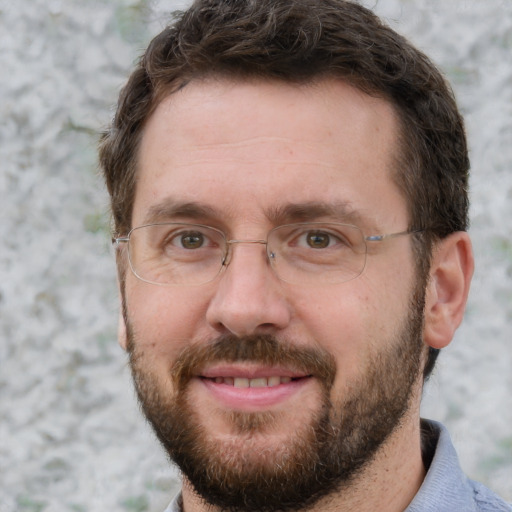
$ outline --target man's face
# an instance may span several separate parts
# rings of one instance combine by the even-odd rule
[[[401,237],[379,244],[369,244],[366,268],[358,278],[338,285],[287,284],[272,272],[263,244],[234,244],[228,267],[213,281],[200,286],[160,286],[143,282],[128,271],[123,288],[125,320],[133,371],[141,403],[161,440],[194,487],[212,502],[234,510],[245,498],[244,510],[295,509],[348,481],[369,462],[409,409],[417,407],[420,378],[422,283],[417,284],[409,237]],[[209,225],[225,232],[229,240],[262,240],[274,226],[295,222],[349,222],[361,228],[365,235],[400,232],[408,228],[407,205],[391,179],[398,127],[391,105],[334,80],[307,86],[294,86],[277,83],[211,81],[193,83],[162,101],[147,124],[140,149],[138,177],[132,227],[155,222],[179,222]],[[269,505],[269,495],[282,503]]]

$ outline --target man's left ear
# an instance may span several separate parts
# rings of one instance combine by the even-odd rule
[[[430,273],[430,280],[426,288],[425,307],[424,341],[427,345],[433,348],[439,349],[443,348],[449,344],[462,320],[466,304],[474,268],[474,262],[471,242],[469,236],[466,232],[455,232],[435,244],[433,252]]]

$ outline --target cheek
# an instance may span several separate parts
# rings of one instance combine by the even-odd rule
[[[345,386],[359,377],[363,371],[367,371],[368,362],[378,351],[383,350],[394,342],[397,328],[406,313],[408,307],[407,300],[408,295],[404,292],[391,291],[389,286],[375,286],[373,281],[360,276],[357,280],[337,286],[326,287],[315,295],[310,294],[304,295],[297,302],[297,315],[307,332],[307,337],[335,357],[337,368],[337,380]]]
[[[297,311],[302,324],[307,331],[307,336],[335,357],[339,373],[351,374],[359,368],[371,344],[369,341],[374,337],[373,332],[375,326],[374,310],[370,298],[359,288],[352,289],[348,283],[344,283],[342,287],[325,287],[316,297],[308,296],[303,297],[298,303]]]
[[[139,349],[144,350],[146,356],[156,361],[167,362],[172,361],[181,350],[193,340],[198,339],[199,333],[203,324],[201,320],[205,317],[206,307],[202,294],[192,293],[190,289],[165,288],[138,282],[136,283],[127,283],[125,294],[128,317],[135,336],[135,341]]]

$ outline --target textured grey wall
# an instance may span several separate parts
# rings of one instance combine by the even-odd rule
[[[109,239],[107,198],[96,169],[96,133],[108,123],[118,91],[141,48],[165,24],[165,12],[179,5],[177,1],[111,0],[0,0],[0,508],[0,512],[77,511],[159,511],[180,483],[136,409],[124,355],[116,344],[117,297]],[[437,61],[451,80],[466,117],[472,156],[472,229],[477,259],[477,272],[464,326],[441,358],[440,365],[425,394],[424,414],[443,420],[449,426],[467,472],[512,500],[512,147],[512,2],[508,0],[377,0],[366,2]]]

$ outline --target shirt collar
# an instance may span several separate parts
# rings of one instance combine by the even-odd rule
[[[476,511],[471,483],[461,469],[456,452],[446,428],[438,422],[427,420],[422,420],[422,431],[427,430],[432,437],[432,442],[426,444],[432,446],[434,453],[424,455],[424,459],[430,457],[432,461],[422,485],[411,503],[404,512],[452,512],[456,510],[467,512]]]

